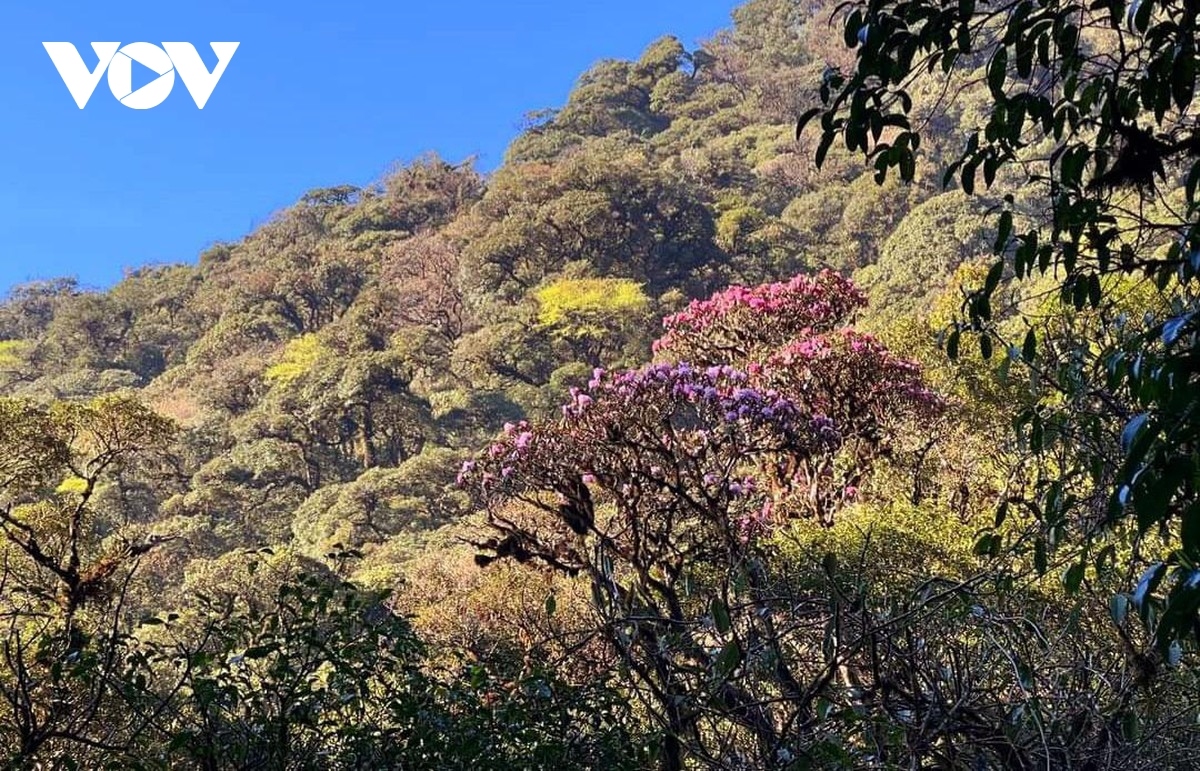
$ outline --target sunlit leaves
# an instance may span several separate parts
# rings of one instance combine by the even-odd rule
[[[266,369],[264,376],[268,382],[290,384],[308,373],[327,350],[315,334],[305,334],[291,340],[284,349],[279,361]]]
[[[999,212],[992,250],[1002,258],[962,304],[967,321],[956,325],[944,340],[951,359],[960,356],[965,332],[976,333],[981,357],[991,359],[998,343],[1009,349],[1006,371],[1018,357],[1065,399],[1081,399],[1089,375],[1077,369],[1049,373],[1039,368],[1064,345],[1029,326],[1023,340],[1002,341],[994,299],[1009,269],[1020,281],[1053,274],[1062,303],[1076,312],[1099,311],[1120,300],[1106,280],[1111,272],[1144,273],[1166,294],[1175,293],[1183,305],[1141,337],[1126,333],[1129,348],[1103,378],[1114,396],[1100,416],[1082,407],[1047,435],[1040,415],[1029,421],[1030,447],[1037,453],[1058,445],[1070,431],[1119,434],[1120,469],[1098,447],[1077,469],[1094,481],[1116,476],[1109,523],[1130,515],[1143,532],[1159,525],[1179,525],[1185,550],[1195,528],[1188,526],[1196,477],[1194,279],[1190,258],[1196,210],[1130,214],[1130,200],[1151,201],[1185,180],[1184,196],[1191,204],[1197,180],[1194,127],[1187,116],[1195,94],[1197,19],[1188,3],[1155,0],[1083,6],[1030,1],[980,11],[974,4],[890,3],[850,6],[845,16],[845,43],[856,50],[857,67],[843,82],[822,92],[823,110],[805,118],[819,118],[823,145],[832,135],[865,157],[880,181],[893,169],[906,170],[885,144],[866,141],[870,128],[882,120],[909,116],[913,48],[925,56],[931,78],[939,61],[944,73],[975,67],[993,102],[982,132],[970,132],[942,178],[972,196],[1008,178],[1043,191],[1048,218],[1021,223],[1010,196]],[[1174,573],[1158,628],[1160,642],[1181,631],[1194,613],[1190,574]],[[1053,530],[1069,515],[1073,495],[1057,495],[1056,517],[1046,516]],[[1034,145],[1046,153],[1047,167],[1033,168]],[[1078,358],[1091,357],[1087,341],[1079,341]],[[1063,85],[1061,92],[1042,88],[1047,78]],[[1114,48],[1130,53],[1113,62],[1107,57]],[[1068,571],[1065,583],[1076,586],[1080,575]],[[1063,481],[1076,472],[1059,468]]]

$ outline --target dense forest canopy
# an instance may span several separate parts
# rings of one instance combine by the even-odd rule
[[[493,174],[431,156],[394,168],[373,185],[313,190],[242,240],[209,248],[194,264],[139,268],[107,291],[86,291],[68,278],[17,286],[0,306],[0,747],[7,768],[568,768],[1191,769],[1200,748],[1200,694],[1194,660],[1200,629],[1200,462],[1196,459],[1200,145],[1193,113],[1198,13],[1190,2],[874,0],[852,3],[751,0],[733,11],[733,25],[692,50],[665,36],[634,61],[603,60],[582,75],[564,106],[533,113]]]

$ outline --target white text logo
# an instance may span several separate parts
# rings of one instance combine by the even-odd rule
[[[215,68],[210,72],[192,44],[181,42],[164,42],[159,46],[144,42],[122,44],[114,42],[94,42],[90,44],[98,59],[95,69],[90,71],[75,46],[66,42],[44,42],[44,46],[79,108],[84,108],[106,71],[109,88],[121,103],[133,109],[149,109],[162,103],[172,91],[177,73],[199,108],[203,109],[239,45],[235,42],[214,42],[209,45],[218,59]],[[159,76],[134,91],[132,87],[134,61]]]

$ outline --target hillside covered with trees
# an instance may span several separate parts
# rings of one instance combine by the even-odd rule
[[[533,113],[494,173],[428,156],[391,170],[372,186],[313,190],[240,241],[211,247],[194,264],[144,267],[103,292],[63,279],[15,287],[0,307],[0,754],[7,768],[262,769],[622,768],[701,769],[1191,769],[1200,751],[1200,497],[1196,194],[1200,154],[1194,111],[1198,17],[1192,2],[875,0],[861,4],[752,0],[733,11],[733,25],[692,51],[664,36],[634,61],[604,60],[582,75],[564,106]]]

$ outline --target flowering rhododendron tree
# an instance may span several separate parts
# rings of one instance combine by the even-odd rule
[[[935,420],[943,408],[943,399],[926,387],[917,364],[895,357],[876,338],[845,327],[832,333],[797,338],[772,353],[763,364],[749,364],[755,382],[783,393],[801,409],[830,420],[842,438],[835,453],[791,459],[791,485],[803,485],[809,494],[794,498],[804,504],[801,512],[829,523],[839,507],[858,498],[862,484],[880,457],[885,457],[902,466],[910,462],[904,447],[898,447],[900,436],[918,436],[925,445],[929,440],[928,421]],[[913,430],[923,423],[926,430]]]
[[[859,497],[862,481],[881,456],[908,463],[896,453],[895,440],[900,429],[935,417],[942,409],[942,400],[925,387],[918,366],[894,356],[877,339],[846,326],[866,298],[848,279],[828,270],[812,276],[798,276],[788,281],[750,288],[735,286],[706,300],[692,302],[685,311],[664,319],[665,334],[653,345],[658,357],[700,364],[723,363],[744,368],[755,387],[772,389],[788,397],[802,413],[831,419],[841,439],[831,453],[787,460],[776,473],[777,482],[804,486],[808,495],[791,497],[789,513],[816,517],[830,524],[837,508]]]
[[[842,441],[830,420],[805,413],[776,391],[751,388],[749,375],[728,365],[699,368],[683,363],[651,365],[636,371],[614,374],[598,369],[586,390],[575,389],[559,423],[537,427],[524,423],[510,425],[481,461],[468,462],[460,479],[486,502],[498,523],[515,528],[502,514],[507,504],[520,503],[551,516],[560,528],[580,535],[599,534],[615,558],[628,561],[686,560],[689,556],[678,531],[699,535],[697,548],[735,549],[765,527],[763,512],[771,510],[770,490],[758,481],[763,465],[784,458],[825,454]],[[572,570],[585,570],[591,553],[579,552],[573,539],[563,537],[553,557]],[[613,507],[607,519],[597,520],[596,497],[602,495]]]
[[[663,320],[665,335],[654,343],[654,351],[662,357],[683,360],[697,365],[726,363],[755,358],[765,350],[772,350],[798,337],[830,331],[846,324],[855,310],[866,305],[866,296],[847,279],[832,271],[823,271],[813,276],[800,275],[788,281],[753,287],[734,286],[707,299],[694,301],[683,311]]]
[[[838,507],[853,499],[877,456],[889,454],[892,438],[903,421],[937,414],[941,401],[924,387],[917,366],[893,357],[877,340],[843,326],[864,298],[848,280],[828,272],[779,284],[728,290],[665,320],[666,334],[655,347],[662,361],[631,372],[611,373],[598,368],[586,388],[573,390],[559,420],[543,424],[511,424],[485,454],[465,466],[459,480],[486,509],[490,533],[477,560],[482,565],[507,557],[585,577],[592,585],[599,631],[634,678],[633,691],[663,730],[662,767],[681,768],[687,755],[706,756],[713,746],[734,747],[748,768],[774,764],[800,750],[795,731],[811,721],[815,701],[830,680],[837,660],[822,660],[812,623],[795,615],[794,598],[779,594],[766,568],[773,548],[771,537],[789,516],[819,516],[828,522]]]
[[[665,767],[681,768],[683,737],[705,734],[733,707],[742,714],[737,723],[764,747],[784,744],[779,728],[811,700],[785,663],[789,634],[775,627],[767,577],[761,573],[759,537],[770,528],[777,499],[786,494],[768,483],[760,470],[786,459],[827,453],[841,440],[829,419],[806,414],[776,391],[752,388],[749,375],[728,365],[699,368],[684,363],[652,365],[637,371],[615,374],[597,370],[587,389],[574,391],[559,423],[541,426],[512,424],[480,460],[466,464],[460,481],[484,501],[496,536],[485,544],[497,557],[481,555],[483,565],[500,556],[543,563],[590,579],[602,629],[639,686],[635,690],[665,732],[663,754]],[[756,652],[778,662],[776,674],[763,680],[736,673],[750,644],[742,635],[755,640]],[[784,687],[791,698],[774,709],[764,701]]]

